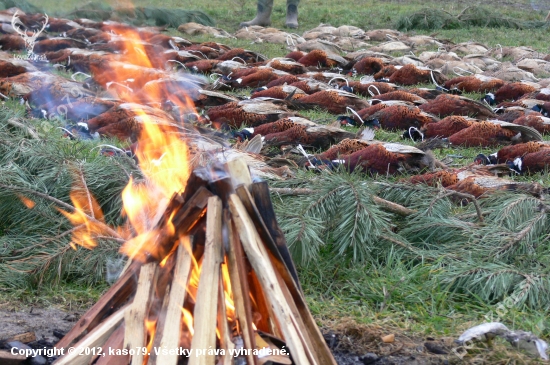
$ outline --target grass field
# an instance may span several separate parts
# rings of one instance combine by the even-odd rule
[[[391,251],[381,264],[358,264],[343,260],[335,260],[332,251],[327,250],[320,253],[320,259],[316,264],[300,267],[300,276],[310,307],[320,324],[330,326],[351,317],[355,323],[381,326],[386,329],[420,339],[430,336],[456,336],[462,331],[489,318],[498,318],[511,327],[529,331],[548,339],[550,335],[550,320],[546,311],[514,308],[497,317],[496,305],[470,293],[449,293],[446,287],[436,288],[425,285],[434,274],[424,260],[408,261]],[[479,3],[472,1],[437,1],[351,0],[334,4],[320,0],[304,0],[300,6],[300,27],[296,32],[301,33],[322,23],[329,23],[335,26],[346,24],[360,27],[364,29],[393,28],[399,17],[425,7],[436,7],[457,15],[466,7]],[[472,27],[461,29],[436,31],[438,37],[456,42],[475,41],[494,47],[498,44],[505,46],[527,46],[542,52],[549,52],[547,29],[524,30],[497,28]],[[92,290],[86,287],[66,282],[59,286],[0,291],[0,300],[15,301],[45,305],[55,304],[79,306],[85,308],[98,297],[105,284]],[[202,10],[215,19],[218,26],[231,32],[236,30],[241,21],[251,19],[255,13],[255,3],[250,0],[214,0],[199,3],[188,0],[167,0],[162,3],[163,7]],[[550,8],[550,4],[540,1],[489,1],[483,4],[507,17],[528,21],[543,20]],[[243,46],[263,53],[270,57],[284,55],[285,49],[278,45],[258,44],[230,39],[221,41],[233,46]],[[30,1],[52,14],[63,14],[82,3],[76,0],[52,1]],[[276,0],[273,15],[273,26],[281,28],[284,23],[285,12],[284,1]],[[314,111],[304,113],[313,120],[330,123],[334,117],[326,113]],[[460,149],[463,158],[458,163],[465,165],[483,149]],[[488,362],[506,363],[507,353],[481,357]],[[381,133],[376,137],[388,141],[402,141],[398,133]],[[549,174],[539,174],[533,178],[546,186],[550,185]],[[158,6],[157,2],[150,0],[135,0],[134,6]],[[457,152],[450,149],[435,151],[439,159]],[[519,363],[526,361],[524,357],[513,360]],[[197,42],[208,38],[191,38]],[[122,0],[117,5],[128,6]],[[465,95],[477,99],[480,95]]]

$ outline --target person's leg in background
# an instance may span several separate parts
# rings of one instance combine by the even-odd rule
[[[255,18],[250,21],[241,23],[240,26],[243,27],[255,25],[266,26],[271,25],[271,14],[273,6],[273,0],[258,0],[257,5],[257,14]],[[300,0],[287,0],[287,8],[286,21],[285,25],[289,28],[298,28],[298,5]]]

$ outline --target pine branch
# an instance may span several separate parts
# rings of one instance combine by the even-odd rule
[[[119,242],[124,242],[127,240],[120,235],[108,225],[98,220],[81,210],[76,208],[71,205],[49,195],[32,190],[20,187],[12,186],[8,185],[0,184],[0,188],[11,189],[9,190],[24,192],[34,195],[53,202],[63,207],[71,212],[75,212],[77,211],[100,228],[102,230],[109,234],[113,239]]]

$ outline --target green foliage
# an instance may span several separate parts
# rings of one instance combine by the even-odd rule
[[[428,8],[424,8],[407,15],[400,16],[395,25],[398,30],[407,31],[415,29],[429,30],[450,29],[455,29],[471,27],[523,29],[542,28],[547,27],[547,23],[543,21],[524,21],[509,17],[504,16],[500,13],[481,6],[469,6],[456,16],[442,9]]]
[[[61,137],[61,132],[53,123],[42,120],[26,120],[22,118],[22,111],[2,108],[0,112],[0,233],[0,286],[16,287],[35,286],[41,283],[52,283],[62,280],[81,281],[91,284],[104,281],[107,260],[116,258],[120,243],[106,238],[100,240],[99,247],[91,251],[80,247],[73,250],[69,245],[73,226],[58,210],[67,210],[72,204],[69,195],[73,186],[80,186],[83,193],[95,196],[105,215],[105,222],[109,224],[120,224],[121,193],[131,175],[138,173],[133,160],[126,158],[111,158],[100,155],[98,145],[107,141],[72,141]],[[34,205],[30,210],[22,201],[33,201]],[[24,127],[18,127],[9,120],[15,120]]]
[[[214,20],[205,13],[199,10],[173,9],[154,7],[113,8],[105,3],[99,2],[89,2],[75,9],[65,16],[72,18],[86,18],[98,21],[114,18],[118,21],[129,23],[135,25],[145,25],[164,26],[176,28],[181,24],[189,22],[194,22],[210,26],[215,26]]]
[[[307,187],[313,190],[317,193],[300,199],[293,199],[293,210],[286,210],[287,202],[275,202],[278,209],[278,217],[287,237],[288,243],[291,251],[298,262],[305,264],[318,259],[321,246],[326,242],[330,242],[334,255],[339,259],[350,259],[355,262],[376,262],[380,259],[379,253],[392,246],[387,243],[397,239],[391,230],[392,224],[391,215],[381,210],[372,200],[373,186],[362,179],[361,174],[349,174],[342,171],[324,178],[308,179]]]
[[[5,10],[14,7],[16,7],[20,9],[26,13],[42,13],[43,11],[41,8],[30,3],[29,1],[25,0],[0,0],[0,10]]]
[[[296,180],[275,185],[293,188],[308,188],[312,194],[274,199],[281,226],[286,233],[291,251],[301,265],[319,262],[328,247],[332,258],[346,266],[352,267],[367,261],[366,270],[387,268],[390,256],[394,260],[395,255],[408,262],[411,275],[414,267],[425,268],[432,274],[422,280],[424,291],[435,292],[444,287],[450,298],[462,298],[469,296],[490,304],[496,304],[511,296],[516,297],[514,304],[519,307],[526,306],[537,309],[545,309],[550,301],[548,235],[550,228],[550,209],[539,199],[528,195],[505,193],[494,193],[476,201],[469,202],[447,190],[419,185],[374,181],[358,174],[341,171],[316,177],[301,176]],[[372,199],[374,195],[417,211],[404,217],[385,210]]]

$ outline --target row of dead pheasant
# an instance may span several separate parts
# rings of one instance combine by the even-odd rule
[[[134,111],[139,108],[157,123],[167,125],[178,131],[188,129],[189,121],[231,132],[237,138],[237,148],[244,149],[275,167],[300,165],[330,170],[338,165],[372,174],[396,174],[430,172],[408,178],[413,183],[441,184],[445,187],[479,196],[495,189],[520,190],[540,195],[543,190],[538,184],[517,183],[500,177],[512,172],[531,173],[545,170],[550,162],[550,146],[543,142],[541,134],[550,131],[550,90],[543,88],[547,82],[510,81],[479,74],[449,78],[443,73],[419,66],[413,56],[391,57],[380,52],[364,51],[343,57],[326,50],[292,51],[283,58],[267,59],[258,53],[213,42],[196,44],[182,38],[168,36],[150,28],[134,28],[120,23],[77,20],[50,19],[48,34],[37,41],[34,52],[44,55],[51,63],[33,63],[15,58],[9,53],[0,51],[0,93],[7,98],[23,98],[34,116],[47,117],[60,113],[69,123],[65,129],[68,135],[78,138],[102,135],[135,142],[143,121]],[[478,155],[477,164],[458,169],[451,169],[435,159],[428,147],[442,145],[484,147],[508,145],[492,156]],[[402,144],[374,141],[372,129],[403,131],[403,136],[418,141],[422,149]],[[140,37],[135,40],[151,61],[150,65],[135,64],[135,56],[123,34],[130,29]],[[322,125],[303,118],[300,112],[313,107],[334,114],[334,124]],[[21,36],[9,33],[0,36],[0,44],[5,51],[22,51]],[[201,114],[191,119],[176,107],[190,95]],[[55,67],[91,75],[82,82],[71,80],[51,72]],[[254,88],[250,98],[238,98],[222,92],[244,88]],[[292,153],[298,144],[318,153],[294,158]],[[23,24],[38,26],[41,14],[20,16]],[[487,94],[480,102],[461,96],[463,91]],[[349,124],[366,128],[361,135],[339,127]],[[119,96],[130,92],[140,105],[122,102]],[[266,158],[266,146],[279,148],[279,153]],[[174,65],[182,65],[194,74],[173,70]],[[9,18],[13,11],[0,12],[0,22]],[[404,87],[432,83],[433,88]],[[363,76],[361,81],[353,81],[356,75]]]

